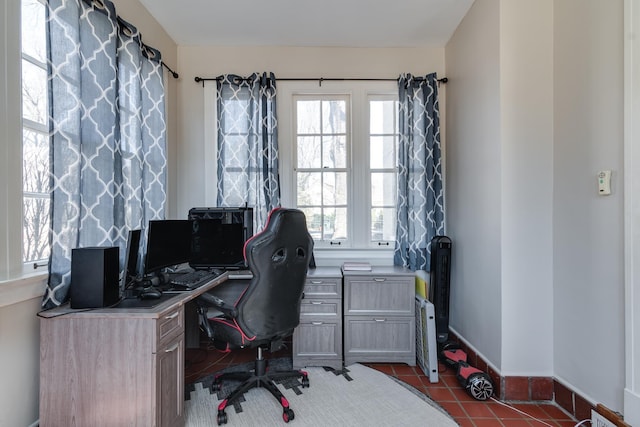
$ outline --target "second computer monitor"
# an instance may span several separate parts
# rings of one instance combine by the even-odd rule
[[[246,240],[253,235],[253,209],[246,207],[240,208],[192,208],[189,212],[189,217],[192,222],[191,257],[190,265],[195,268],[220,268],[229,270],[246,268],[243,251]]]
[[[160,271],[164,268],[178,265],[189,262],[191,257],[191,224],[189,220],[149,220],[147,239],[145,265],[145,273],[148,274]]]

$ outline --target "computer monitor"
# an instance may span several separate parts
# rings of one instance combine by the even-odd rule
[[[191,236],[191,225],[189,220],[151,220],[148,226],[145,264],[144,268],[145,274],[157,272],[165,268],[189,262],[190,258]]]
[[[138,264],[139,250],[141,235],[141,229],[136,229],[134,230],[129,230],[127,239],[124,263],[124,267],[122,275],[122,289],[126,288],[138,277],[138,269],[137,271]]]
[[[192,222],[191,257],[190,265],[195,269],[210,268],[219,268],[227,270],[247,269],[243,252],[245,241],[253,235],[253,209],[248,207],[234,208],[217,208],[192,208],[189,212],[189,218]]]

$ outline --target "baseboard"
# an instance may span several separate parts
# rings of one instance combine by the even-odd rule
[[[628,389],[624,389],[624,421],[633,426],[640,426],[640,395]]]

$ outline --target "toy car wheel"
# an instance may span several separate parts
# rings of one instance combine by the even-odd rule
[[[478,373],[470,376],[467,382],[467,389],[471,396],[478,400],[483,401],[489,399],[493,394],[494,387],[492,382],[489,376],[485,373]]]

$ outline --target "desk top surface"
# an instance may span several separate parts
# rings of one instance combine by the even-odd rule
[[[228,280],[228,272],[225,272],[208,283],[194,290],[171,294],[163,294],[160,298],[156,299],[141,300],[135,299],[125,299],[120,301],[113,307],[79,309],[71,309],[68,304],[38,313],[38,316],[45,319],[49,319],[63,316],[68,317],[68,315],[87,317],[116,317],[120,316],[133,317],[143,317],[156,318],[165,312],[188,302]]]

